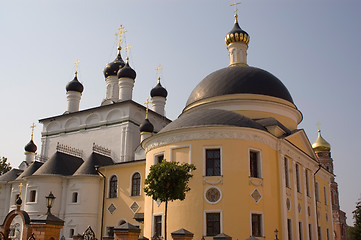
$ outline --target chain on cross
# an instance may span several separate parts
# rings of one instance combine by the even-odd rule
[[[118,27],[118,32],[114,35],[118,37],[118,49],[120,50],[122,42],[124,41],[122,40],[124,33],[126,33],[127,32],[124,27],[123,25],[120,25],[119,29]]]
[[[144,118],[148,119],[148,114],[149,106],[148,106],[150,102],[148,97],[145,103],[144,103],[146,106],[146,117]]]
[[[130,50],[132,47],[130,44],[127,44],[127,46],[125,48],[127,55],[127,60],[129,60]]]
[[[79,59],[76,59],[75,63],[74,61],[75,69],[75,73],[77,76],[78,71],[78,67],[80,62]]]
[[[163,69],[163,67],[159,64],[157,68],[155,69],[158,73],[158,83],[160,83],[160,78],[161,72]]]
[[[31,140],[33,140],[33,136],[34,130],[36,126],[34,122],[30,127],[31,129],[32,127]]]

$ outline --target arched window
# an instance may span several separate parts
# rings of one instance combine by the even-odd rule
[[[131,196],[139,196],[140,194],[140,182],[141,178],[139,173],[134,173],[132,177],[132,187]]]
[[[117,178],[115,175],[110,178],[109,187],[109,198],[116,198],[117,196]]]

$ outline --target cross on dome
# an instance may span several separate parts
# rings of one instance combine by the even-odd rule
[[[149,107],[148,105],[150,102],[148,97],[145,103],[144,103],[146,106],[146,114],[145,118],[148,119],[148,115]]]
[[[130,50],[133,46],[132,46],[129,44],[127,44],[125,48],[127,55],[127,60],[129,60]]]
[[[118,50],[121,50],[121,45],[123,41],[123,37],[124,33],[126,33],[127,32],[124,27],[123,25],[120,25],[119,29],[118,27],[118,32],[114,35],[118,37]]]
[[[34,122],[30,127],[31,129],[32,127],[31,140],[33,140],[34,127],[35,129],[36,126]]]
[[[76,59],[75,63],[74,61],[75,69],[75,75],[77,75],[78,71],[78,67],[80,62],[79,59]]]
[[[241,2],[237,2],[237,0],[234,0],[234,4],[229,5],[232,6],[236,7],[235,8],[235,13],[234,18],[235,16],[235,22],[238,22],[238,16],[237,12],[238,8],[237,10],[237,5],[241,4]]]
[[[162,66],[159,64],[155,70],[158,72],[158,83],[160,83],[160,79],[161,71],[163,70],[163,66]]]

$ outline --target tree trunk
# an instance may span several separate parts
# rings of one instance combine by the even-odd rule
[[[165,229],[165,233],[164,240],[167,240],[167,215],[168,201],[166,201],[165,204],[165,219],[164,223],[165,221],[164,225]]]

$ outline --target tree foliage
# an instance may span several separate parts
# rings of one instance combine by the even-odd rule
[[[11,170],[13,168],[11,167],[9,162],[7,162],[7,158],[5,157],[1,157],[0,162],[0,175],[1,175]]]
[[[180,164],[177,162],[168,162],[164,159],[161,163],[151,166],[149,173],[145,181],[145,185],[144,192],[153,199],[157,201],[165,202],[165,240],[167,239],[167,209],[169,201],[180,200],[185,200],[186,192],[190,191],[190,187],[188,185],[189,180],[191,179],[193,175],[191,171],[196,169],[195,165],[184,163]]]
[[[361,240],[361,200],[360,198],[356,204],[356,209],[351,213],[353,213],[354,225],[353,227],[348,229],[349,230],[348,235],[350,236],[350,240]]]

